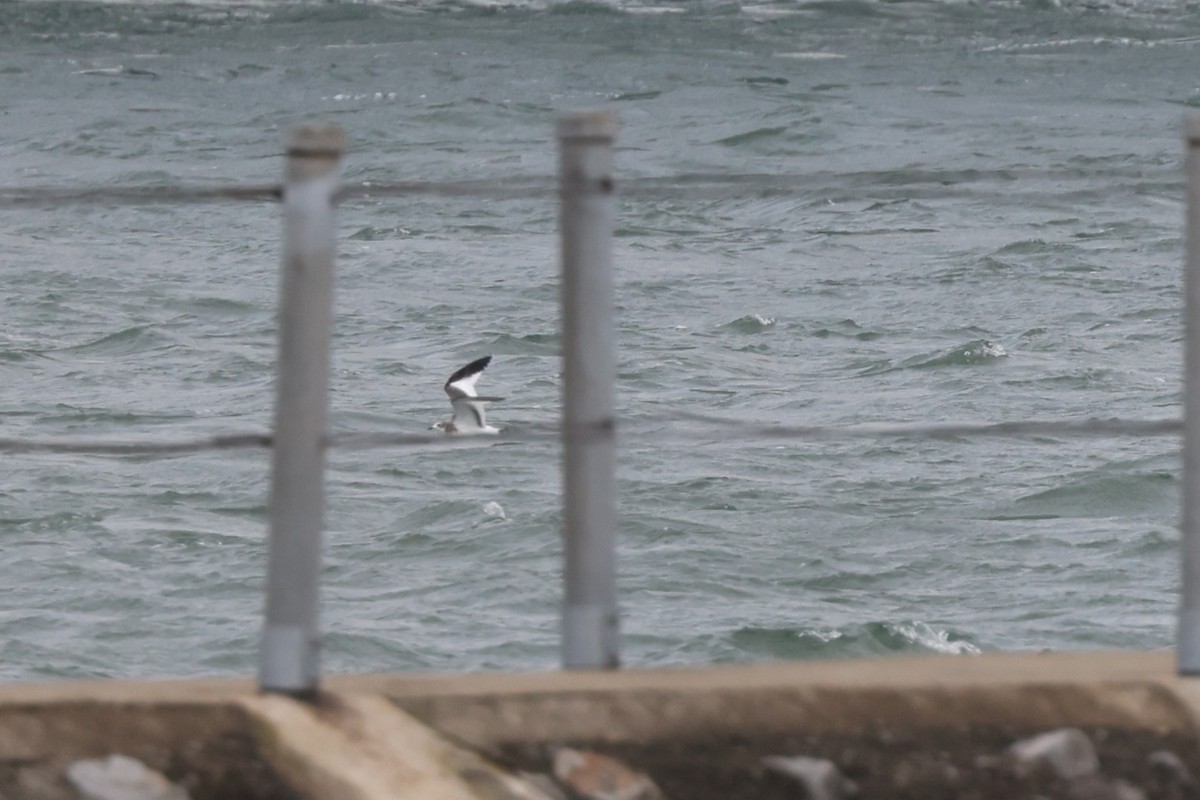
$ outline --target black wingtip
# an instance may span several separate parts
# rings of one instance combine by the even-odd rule
[[[456,371],[447,379],[446,384],[448,386],[459,380],[482,371],[485,369],[492,359],[492,355],[486,355],[467,364]]]

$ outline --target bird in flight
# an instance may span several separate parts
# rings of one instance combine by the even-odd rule
[[[487,424],[484,407],[485,402],[504,400],[502,397],[480,396],[476,393],[475,385],[483,371],[491,361],[492,356],[488,355],[475,360],[457,370],[449,377],[444,386],[453,408],[453,413],[450,419],[435,423],[433,427],[448,434],[499,434],[499,429]]]

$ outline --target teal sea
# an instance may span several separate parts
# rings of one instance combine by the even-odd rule
[[[1181,415],[1183,115],[1200,107],[1200,3],[1122,0],[645,2],[87,2],[0,0],[0,188],[214,187],[279,181],[286,130],[313,119],[343,125],[352,143],[342,171],[348,182],[479,180],[498,186],[554,176],[556,115],[599,105],[620,114],[617,180],[659,188],[620,199],[615,244],[619,372],[620,593],[624,663],[643,666],[1015,650],[1170,647],[1177,601],[1180,441],[1171,437],[760,438],[757,426],[1173,418]],[[274,203],[45,204],[0,208],[0,437],[183,438],[271,426],[281,220]],[[0,462],[0,679],[253,673],[266,561],[267,454],[259,450],[155,458],[7,453]],[[559,449],[548,441],[486,447],[334,450],[329,457],[323,663],[328,671],[545,669],[557,665],[561,559]],[[449,410],[440,386],[451,370],[484,353],[495,355],[480,387],[508,399],[489,409],[492,423],[517,429],[554,424],[560,405],[556,198],[517,190],[476,196],[352,197],[340,207],[332,430],[421,433]],[[684,180],[695,175],[750,176],[723,183]],[[734,423],[719,430],[694,421],[696,414]]]

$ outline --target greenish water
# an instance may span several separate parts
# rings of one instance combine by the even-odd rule
[[[617,174],[624,180],[704,173],[790,177],[781,186],[750,180],[740,191],[681,181],[676,195],[631,193],[621,201],[615,253],[618,272],[622,624],[625,662],[646,665],[1011,649],[1169,646],[1177,600],[1178,441],[1050,437],[799,441],[711,436],[667,424],[681,412],[793,425],[1176,416],[1181,412],[1181,115],[1200,104],[1194,76],[1200,32],[1195,3],[1040,3],[317,4],[0,2],[0,186],[214,185],[278,180],[283,132],[309,118],[341,123],[353,140],[344,175],[352,181],[490,179],[553,175],[553,120],[559,111],[605,104],[622,115]],[[173,437],[268,428],[271,413],[279,223],[273,204],[65,206],[0,211],[0,436]],[[267,459],[263,453],[236,452],[158,459],[9,454],[0,484],[0,677],[247,673],[254,670],[265,564]],[[537,669],[558,663],[560,454],[549,442],[472,449],[333,452],[324,593],[325,663],[329,670]],[[554,423],[559,401],[555,201],[554,197],[353,198],[341,207],[333,429],[420,432],[445,414],[441,383],[455,366],[494,353],[483,387],[508,398],[488,419],[515,429]]]

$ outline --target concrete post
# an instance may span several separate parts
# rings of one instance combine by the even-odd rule
[[[610,111],[588,111],[563,115],[558,122],[563,335],[564,557],[563,665],[567,668],[616,668],[619,663],[618,618],[616,595],[616,550],[615,335],[611,243],[614,221],[612,168],[617,119]]]
[[[1177,650],[1178,672],[1184,675],[1200,675],[1200,113],[1191,113],[1185,121],[1186,152],[1185,169],[1187,189],[1185,288],[1185,384],[1184,408],[1185,424],[1183,454],[1181,541],[1182,557],[1182,583]]]
[[[317,691],[319,679],[319,642],[318,609],[324,499],[323,474],[333,308],[335,228],[332,198],[337,186],[339,162],[346,143],[342,130],[335,126],[311,126],[295,129],[288,140],[283,201],[284,233],[279,328],[279,340],[270,505],[270,530],[265,623],[260,658],[259,682],[261,690],[308,697]]]

